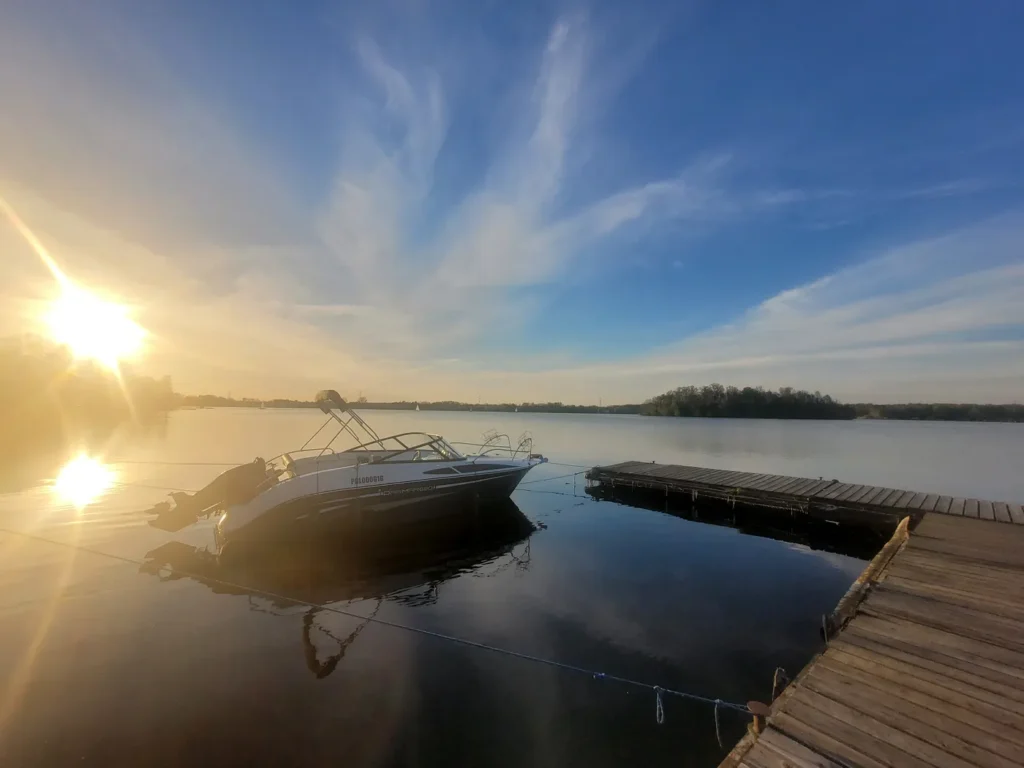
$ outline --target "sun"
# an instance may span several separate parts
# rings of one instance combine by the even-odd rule
[[[117,369],[119,361],[132,357],[140,351],[147,332],[131,318],[126,307],[102,299],[69,281],[65,281],[61,287],[62,293],[50,306],[45,315],[45,322],[52,338],[57,342],[67,346],[76,358],[94,360],[113,370]]]
[[[75,284],[61,269],[40,240],[5,199],[0,195],[0,214],[4,214],[14,227],[24,238],[53,276],[61,291],[59,297],[53,301],[44,314],[45,323],[52,338],[57,342],[67,346],[76,358],[96,360],[117,373],[119,361],[139,353],[146,335],[146,330],[131,318],[126,307],[103,299]]]
[[[115,475],[113,470],[98,460],[81,453],[65,465],[54,481],[53,491],[62,502],[69,503],[79,510],[96,500],[114,483]]]

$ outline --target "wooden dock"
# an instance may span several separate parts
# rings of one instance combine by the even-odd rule
[[[722,764],[722,768],[769,768],[817,766],[909,766],[913,768],[1007,767],[1024,765],[1024,528],[950,514],[926,513],[915,529],[903,525],[843,600],[825,651],[809,664],[773,703],[759,735],[753,727]]]
[[[928,513],[1024,525],[1024,508],[1018,503],[992,501],[841,482],[834,479],[818,479],[640,462],[626,462],[615,465],[596,467],[587,473],[587,480],[605,487],[662,490],[667,494],[688,494],[693,501],[699,498],[713,499],[728,503],[786,511],[840,523],[896,525],[905,515],[917,519]]]

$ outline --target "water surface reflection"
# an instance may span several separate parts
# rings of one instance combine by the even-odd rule
[[[486,509],[484,519],[474,514],[451,518],[424,535],[354,548],[341,539],[312,541],[288,546],[233,549],[228,556],[174,540],[149,552],[139,571],[166,581],[188,579],[202,584],[216,594],[245,596],[253,610],[294,615],[295,609],[303,612],[302,637],[306,667],[319,679],[331,674],[360,633],[375,618],[384,600],[413,608],[436,604],[441,586],[462,574],[479,571],[490,565],[492,574],[508,568],[527,570],[530,562],[529,536],[537,529],[512,501]],[[315,622],[321,612],[357,619],[358,623],[342,638]],[[316,629],[337,643],[337,650],[321,661],[312,637]],[[361,600],[373,605],[369,612],[348,608]]]
[[[209,409],[172,413],[162,433],[90,444],[90,455],[103,456],[119,473],[115,485],[79,512],[55,502],[50,483],[67,454],[0,493],[0,527],[90,548],[88,553],[0,532],[0,694],[14,703],[0,731],[0,765],[64,766],[321,765],[381,766],[666,765],[717,766],[722,758],[710,709],[669,698],[662,727],[655,722],[654,696],[591,678],[372,623],[365,616],[734,702],[768,698],[777,665],[795,674],[819,648],[820,617],[831,610],[864,565],[837,546],[758,529],[755,522],[663,508],[664,498],[650,510],[589,497],[574,467],[546,465],[533,471],[513,497],[521,515],[538,526],[534,533],[512,524],[508,537],[487,538],[471,527],[397,551],[333,548],[218,560],[205,550],[214,543],[210,520],[174,534],[151,527],[145,511],[173,489],[200,489],[225,467],[299,445],[321,421],[308,410]],[[540,450],[557,462],[590,465],[642,459],[848,480],[978,496],[1022,498],[1017,452],[1024,425],[794,424],[522,414],[367,413],[379,431],[422,429],[471,443],[490,427],[513,434],[531,430]],[[726,748],[744,733],[745,720],[724,712],[721,725]],[[343,609],[362,619],[310,608],[293,600]]]

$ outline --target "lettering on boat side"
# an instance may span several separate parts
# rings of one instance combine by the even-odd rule
[[[381,475],[369,475],[371,476],[355,477],[350,480],[350,485],[361,485],[365,484],[383,482],[385,476]]]

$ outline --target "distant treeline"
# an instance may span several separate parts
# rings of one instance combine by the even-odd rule
[[[647,415],[722,418],[824,419],[853,419],[857,415],[854,406],[841,404],[830,396],[784,387],[777,391],[748,387],[741,389],[716,383],[700,387],[690,386],[681,387],[650,399],[643,404],[641,412]]]
[[[1024,405],[1016,404],[963,404],[941,403],[879,404],[858,404],[854,406],[858,418],[910,420],[965,421],[988,422],[1024,422]]]
[[[155,379],[136,375],[126,369],[122,370],[120,379],[109,371],[95,364],[74,361],[66,348],[35,337],[0,340],[0,402],[4,411],[0,423],[0,455],[16,455],[28,450],[89,442],[98,436],[108,434],[119,424],[126,421],[145,421],[172,408],[176,400],[170,378]]]
[[[381,410],[460,411],[546,413],[626,414],[663,416],[725,418],[820,419],[883,419],[1018,422],[1024,421],[1024,405],[944,404],[845,404],[819,392],[812,393],[787,387],[775,391],[757,387],[740,388],[718,384],[681,387],[638,404],[614,405],[567,405],[560,402],[532,403],[471,404],[454,401],[418,402],[414,401],[372,402],[360,397],[352,402],[362,408]],[[262,400],[251,398],[235,399],[213,395],[179,396],[178,404],[187,407],[227,407],[316,408],[314,401],[282,399]]]
[[[452,401],[427,402],[423,401],[371,402],[364,397],[350,402],[362,408],[378,410],[401,410],[444,411],[517,412],[550,413],[604,413],[641,414],[643,406],[638,404],[605,406],[591,405],[568,405],[560,402],[532,403],[471,404]],[[253,398],[234,399],[215,395],[186,395],[179,398],[179,405],[183,407],[316,408],[317,404],[313,401],[282,399],[261,400]]]

